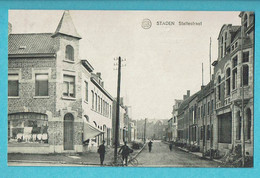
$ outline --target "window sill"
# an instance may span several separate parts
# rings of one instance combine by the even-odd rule
[[[67,100],[71,100],[75,101],[76,99],[77,98],[69,97],[62,96],[62,99]]]
[[[74,64],[76,62],[74,61],[64,59],[63,62],[71,63]]]
[[[32,98],[39,99],[47,99],[51,97],[47,96],[35,96]]]
[[[251,144],[251,140],[246,140],[245,143]]]
[[[241,143],[241,140],[237,140],[234,142],[238,143]]]
[[[8,99],[19,99],[21,97],[17,96],[8,96]]]

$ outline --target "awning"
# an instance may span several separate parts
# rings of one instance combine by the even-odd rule
[[[84,141],[85,141],[89,139],[94,138],[94,137],[104,133],[103,131],[91,125],[88,122],[84,121],[84,131],[83,135],[84,139],[83,137]]]

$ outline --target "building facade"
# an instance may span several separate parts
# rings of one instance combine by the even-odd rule
[[[8,53],[8,152],[39,153],[81,152],[88,149],[90,140],[96,136],[101,135],[99,139],[110,139],[110,130],[112,126],[111,116],[112,98],[95,78],[92,73],[94,69],[87,61],[79,59],[79,41],[81,38],[73,24],[72,20],[68,11],[65,11],[54,33],[9,34]],[[91,97],[90,91],[100,97]],[[102,102],[103,104],[102,110],[100,108]],[[92,107],[95,102],[95,108]],[[92,141],[100,143],[96,140]]]
[[[218,59],[211,64],[214,66],[214,73],[211,80],[206,86],[202,86],[200,91],[189,97],[184,96],[184,99],[178,109],[178,113],[177,118],[178,122],[177,141],[189,145],[196,145],[200,147],[200,151],[204,153],[211,149],[217,149],[223,154],[228,151],[234,150],[237,145],[242,145],[243,138],[245,142],[245,150],[249,155],[253,155],[253,110],[254,66],[254,12],[241,12],[239,16],[241,19],[241,26],[233,26],[230,24],[223,25],[220,31],[218,39]]]

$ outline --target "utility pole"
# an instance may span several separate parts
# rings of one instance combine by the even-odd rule
[[[202,65],[202,87],[204,84],[203,71],[203,62]]]
[[[145,118],[144,129],[144,143],[146,143],[146,126],[147,118]]]
[[[209,109],[210,125],[209,124],[210,128],[210,134],[209,132],[210,143],[210,159],[212,159],[212,147],[213,145],[212,140],[213,142],[212,133],[212,127],[213,129],[212,124],[212,120],[211,115],[213,112],[213,101],[211,99],[211,79],[212,81],[211,76],[212,78],[211,74],[212,76],[211,71],[211,36],[210,39],[210,44],[209,55],[209,59],[210,75],[210,91],[209,96],[210,94],[210,99],[209,104],[210,102],[209,107],[212,109]]]
[[[244,129],[245,124],[244,117],[245,119],[244,114],[244,83],[243,79],[244,81],[243,73],[244,75],[243,70],[243,32],[244,34],[243,25],[245,24],[242,24],[241,29],[241,60],[242,58],[241,75],[242,91],[242,108],[241,106],[242,112],[242,119],[241,117],[242,121],[242,167],[246,166],[245,165],[245,127]]]
[[[120,91],[121,75],[121,58],[119,55],[118,62],[118,74],[117,91],[117,97],[116,114],[116,121],[115,136],[115,140],[114,157],[114,162],[117,163],[117,150],[118,144],[119,128],[119,117],[120,113],[119,109],[120,105]]]

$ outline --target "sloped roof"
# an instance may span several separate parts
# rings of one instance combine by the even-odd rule
[[[189,97],[183,101],[178,109],[178,115],[181,115],[184,111],[184,110],[194,98],[196,98],[201,91],[198,91],[198,92]]]
[[[55,39],[51,37],[52,35],[52,33],[30,33],[26,34],[11,34],[9,35],[8,48],[8,54],[54,54],[56,50],[55,49]]]
[[[58,34],[61,34],[70,36],[75,37],[81,39],[81,38],[76,29],[74,25],[71,17],[69,13],[69,11],[65,10],[67,11],[64,11],[63,15],[54,34],[53,34],[54,36]]]

